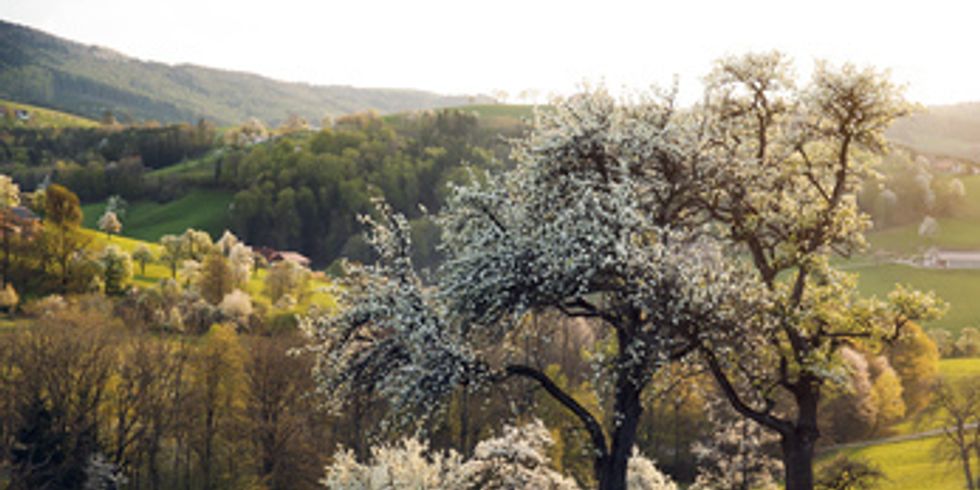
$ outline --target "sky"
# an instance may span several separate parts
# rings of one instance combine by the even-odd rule
[[[603,84],[615,91],[641,90],[652,85],[668,85],[678,77],[682,102],[695,100],[700,92],[700,79],[718,57],[750,51],[778,49],[794,57],[799,75],[806,78],[816,58],[890,69],[894,80],[908,85],[908,98],[930,105],[980,100],[980,66],[975,48],[980,40],[980,2],[936,0],[917,2],[856,0],[792,1],[757,1],[651,0],[647,1],[423,0],[286,0],[264,1],[236,0],[2,0],[0,18],[34,27],[75,41],[107,47],[141,59],[174,63],[188,63],[257,73],[281,80],[373,87],[417,88],[448,94],[507,94],[510,101],[519,101],[522,94],[542,100],[550,94],[569,94],[583,83]]]

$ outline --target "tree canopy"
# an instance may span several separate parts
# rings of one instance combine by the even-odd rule
[[[321,393],[338,404],[360,391],[383,396],[396,414],[432,413],[458,387],[524,377],[533,380],[581,422],[593,442],[595,478],[601,489],[623,488],[643,402],[641,396],[653,373],[672,360],[700,364],[711,373],[734,410],[780,436],[787,489],[813,488],[812,453],[818,434],[816,411],[823,387],[839,378],[839,348],[852,343],[874,346],[897,335],[908,321],[936,316],[942,309],[936,298],[900,287],[885,301],[857,297],[852,278],[832,267],[829,257],[860,250],[869,221],[856,207],[856,187],[886,149],[882,131],[908,110],[899,90],[875,70],[819,64],[809,84],[797,89],[787,59],[777,52],[721,59],[708,77],[705,102],[689,110],[677,110],[671,90],[618,101],[601,88],[556,101],[552,109],[537,114],[535,127],[512,147],[516,167],[499,175],[475,175],[466,185],[454,187],[439,217],[446,259],[431,288],[424,286],[412,267],[410,231],[407,220],[382,203],[379,220],[369,220],[369,238],[380,259],[375,265],[350,267],[339,315],[308,318],[304,327],[316,340],[318,386]],[[508,357],[506,347],[528,316],[544,309],[586,319],[607,348],[594,355],[613,420],[602,421],[536,368]]]

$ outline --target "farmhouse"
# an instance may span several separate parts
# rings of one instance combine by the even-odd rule
[[[309,267],[311,263],[311,260],[298,252],[277,250],[267,247],[260,247],[255,250],[266,259],[270,263],[281,261],[290,261],[305,267]]]
[[[923,259],[922,265],[926,267],[953,269],[980,269],[980,251],[960,251],[942,250],[933,248],[927,251]]]

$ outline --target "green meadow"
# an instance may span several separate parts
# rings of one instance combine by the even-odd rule
[[[14,111],[19,110],[25,110],[29,112],[30,116],[30,120],[26,122],[18,121],[20,120],[8,121],[1,112],[0,114],[0,128],[25,127],[54,127],[58,128],[69,127],[98,127],[99,123],[90,119],[50,109],[43,108],[27,104],[0,99],[0,108],[9,108]]]
[[[229,192],[211,190],[197,189],[176,200],[165,203],[159,203],[151,201],[130,202],[125,215],[121,220],[123,224],[122,235],[148,241],[156,241],[165,234],[180,234],[188,228],[192,228],[207,231],[216,239],[228,226],[228,207],[232,201],[233,194]],[[105,202],[83,205],[84,219],[84,227],[97,229],[97,221],[104,211]]]

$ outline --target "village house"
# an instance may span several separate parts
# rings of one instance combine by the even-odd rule
[[[944,250],[933,248],[925,253],[922,262],[922,266],[931,268],[954,269],[980,269],[980,251],[960,251]]]
[[[285,260],[295,263],[304,267],[309,267],[312,261],[307,257],[297,252],[291,251],[281,251],[273,249],[269,247],[260,247],[255,250],[265,258],[269,264]]]

